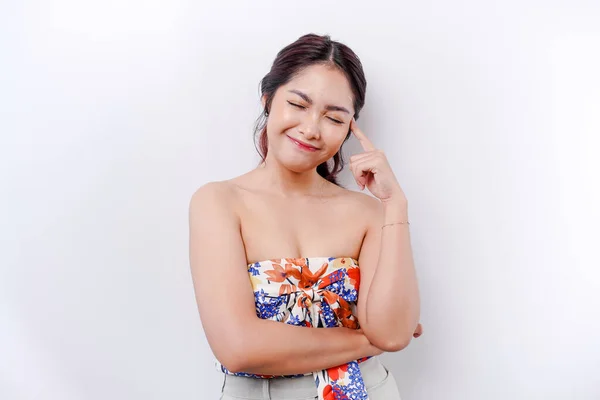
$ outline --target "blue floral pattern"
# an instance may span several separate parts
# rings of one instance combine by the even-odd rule
[[[353,258],[341,257],[312,257],[308,258],[295,258],[273,259],[248,264],[247,268],[250,281],[254,292],[256,312],[259,317],[298,326],[321,328],[344,326],[353,329],[359,329],[358,320],[352,312],[357,300],[360,280],[360,272],[357,261]],[[355,400],[369,400],[358,364],[370,358],[366,357],[339,366],[306,374],[288,375],[263,375],[240,372],[232,373],[215,359],[215,366],[223,373],[254,378],[295,377],[313,375],[320,400],[348,399]],[[319,266],[317,270],[312,265]]]

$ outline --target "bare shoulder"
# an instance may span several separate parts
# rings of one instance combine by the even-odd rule
[[[190,213],[194,213],[198,212],[209,213],[227,209],[233,212],[233,206],[236,195],[236,187],[228,181],[211,181],[201,186],[192,194],[189,205]]]
[[[344,205],[344,211],[353,216],[352,220],[361,226],[365,233],[372,227],[381,223],[384,216],[384,212],[383,205],[379,199],[371,195],[364,192],[339,187],[338,192],[338,196],[341,198]]]
[[[232,193],[233,187],[228,181],[211,181],[206,183],[201,186],[193,193],[192,198],[192,202],[200,201],[215,197],[215,196],[225,198]]]
[[[356,191],[347,189],[343,189],[344,194],[352,205],[353,208],[356,207],[356,211],[361,215],[365,215],[370,218],[379,215],[383,212],[383,207],[381,201],[373,196],[370,195],[363,192]]]

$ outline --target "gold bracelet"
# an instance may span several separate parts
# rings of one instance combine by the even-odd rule
[[[389,226],[399,224],[403,224],[410,225],[410,222],[406,221],[402,222],[397,222],[385,224],[382,227],[382,229],[387,226]]]

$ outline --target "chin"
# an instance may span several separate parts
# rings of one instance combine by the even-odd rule
[[[297,173],[301,173],[309,171],[317,167],[320,164],[309,163],[305,161],[304,162],[300,161],[295,162],[289,159],[279,159],[280,164],[286,168],[292,171]]]
[[[294,172],[300,173],[304,172],[309,171],[317,167],[322,161],[316,157],[307,157],[297,153],[297,152],[284,151],[278,153],[276,157],[279,163],[286,168]]]

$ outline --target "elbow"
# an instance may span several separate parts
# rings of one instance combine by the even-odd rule
[[[219,355],[215,355],[221,364],[231,373],[248,372],[252,364],[250,358],[251,353],[249,348],[244,341],[243,337],[231,337],[230,339],[225,341]]]
[[[414,329],[410,329],[409,326],[412,326],[412,323],[407,323],[403,320],[398,320],[392,321],[388,319],[383,322],[378,324],[370,323],[363,327],[363,331],[372,345],[386,352],[397,352],[402,350],[409,346],[413,338]]]
[[[372,345],[386,352],[397,352],[402,350],[406,348],[410,344],[412,339],[412,335],[396,334],[367,334],[367,338],[368,338]]]
[[[411,341],[411,338],[401,337],[392,337],[390,338],[384,338],[375,342],[372,342],[373,345],[377,347],[386,352],[397,352],[407,348]]]
[[[246,364],[242,357],[238,357],[234,354],[227,354],[218,358],[221,365],[231,373],[235,373],[244,372],[246,367],[245,366]]]

